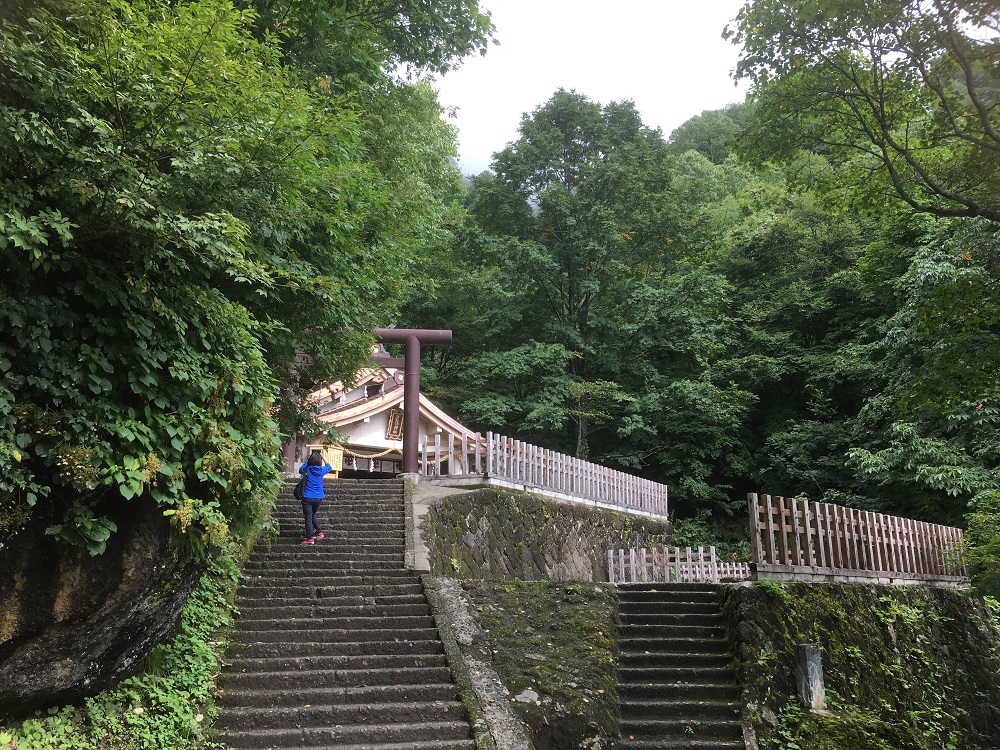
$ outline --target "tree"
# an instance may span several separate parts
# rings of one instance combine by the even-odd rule
[[[756,124],[740,141],[745,152],[768,158],[788,155],[801,146],[836,156],[856,155],[857,184],[892,191],[912,208],[940,216],[1000,218],[1000,110],[995,106],[1000,87],[996,73],[1000,52],[1000,15],[994,3],[983,0],[900,0],[864,4],[849,0],[792,4],[769,0],[754,0],[745,5],[727,34],[744,47],[735,73],[752,82]]]
[[[715,164],[720,164],[725,161],[731,150],[746,118],[744,113],[746,109],[745,105],[740,104],[729,106],[722,110],[707,110],[685,122],[671,133],[670,142],[674,149],[682,153],[688,150],[696,150]]]
[[[557,344],[574,355],[567,360],[568,374],[573,383],[564,409],[576,428],[571,451],[585,457],[592,429],[607,421],[623,401],[622,395],[608,385],[605,341],[617,335],[633,282],[647,272],[644,262],[663,245],[664,218],[650,197],[667,188],[666,146],[660,133],[646,128],[631,102],[601,106],[574,92],[559,91],[546,103],[522,120],[519,140],[495,156],[496,179],[478,186],[472,213],[482,230],[512,238],[495,261],[507,278],[507,288],[525,290],[526,318],[537,321],[536,337],[543,342]]]
[[[384,71],[409,68],[411,73],[419,71],[444,72],[471,53],[484,54],[494,31],[488,14],[480,10],[478,0],[407,0],[392,2],[385,0],[239,0],[238,6],[255,10],[254,27],[257,39],[278,38],[290,64],[326,76],[333,85],[355,87],[360,83],[376,83],[384,79]]]
[[[366,86],[368,108],[317,78],[286,67],[272,39],[254,39],[256,15],[224,0],[94,2],[73,5],[73,13],[36,9],[30,21],[0,28],[0,182],[0,255],[6,270],[0,291],[0,533],[11,533],[32,513],[51,519],[51,533],[100,553],[111,529],[101,508],[145,494],[156,500],[195,550],[219,536],[261,521],[282,435],[302,421],[295,396],[315,383],[351,375],[369,354],[370,338],[336,333],[384,323],[402,297],[406,264],[417,248],[434,241],[458,182],[444,161],[454,144],[429,88],[390,83]],[[406,118],[406,147],[399,147],[402,118]]]

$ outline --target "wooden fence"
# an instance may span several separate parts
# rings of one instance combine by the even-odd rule
[[[489,432],[484,439],[481,434],[435,434],[432,439],[424,438],[421,449],[421,471],[424,476],[460,476],[481,475],[486,478],[560,494],[572,498],[579,498],[612,506],[666,517],[668,513],[668,489],[665,485],[563,454]]]
[[[563,454],[491,433],[487,433],[486,475],[490,477],[595,501],[665,517],[668,513],[668,489],[665,485]]]
[[[963,534],[961,529],[829,504],[751,493],[748,498],[754,564],[757,573],[813,574],[823,576],[925,580],[959,580],[967,576],[963,556]]]
[[[620,549],[607,551],[609,582],[617,584],[628,583],[676,582],[685,583],[718,583],[728,581],[749,580],[750,568],[748,563],[723,562],[718,560],[715,547],[711,546],[707,552],[700,546],[694,552],[690,546],[685,549],[664,547],[658,549]]]
[[[421,471],[424,476],[458,475],[462,476],[483,474],[482,460],[485,454],[485,442],[480,433],[445,434],[435,433],[432,439],[425,435],[421,444]]]

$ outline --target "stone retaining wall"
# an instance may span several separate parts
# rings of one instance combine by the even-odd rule
[[[430,507],[421,522],[421,533],[429,552],[428,568],[431,574],[473,579],[502,580],[608,581],[606,554],[608,549],[624,547],[647,547],[669,544],[671,527],[662,521],[638,517],[601,508],[566,504],[521,492],[491,487],[442,497]]]

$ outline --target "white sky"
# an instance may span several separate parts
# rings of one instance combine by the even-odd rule
[[[747,84],[736,87],[730,74],[736,63],[740,49],[720,37],[725,25],[735,17],[744,0],[484,0],[479,4],[491,13],[500,45],[491,46],[485,57],[471,58],[436,82],[442,106],[457,108],[457,117],[449,121],[459,129],[460,164],[463,174],[478,174],[488,167],[493,154],[515,140],[522,113],[529,113],[548,100],[558,88],[573,89],[598,103],[633,99],[646,125],[661,128],[665,137],[691,117],[744,99]]]

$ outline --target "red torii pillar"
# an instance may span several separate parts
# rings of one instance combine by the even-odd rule
[[[404,473],[418,473],[418,465],[420,368],[420,344],[447,346],[452,343],[452,330],[383,328],[372,331],[380,343],[404,343],[404,413],[403,436],[403,458],[402,469]]]

